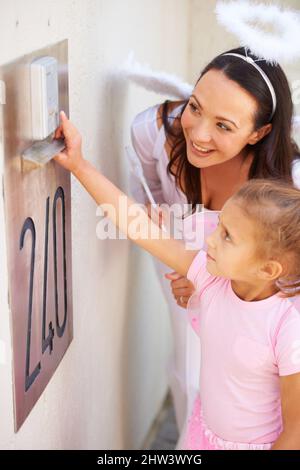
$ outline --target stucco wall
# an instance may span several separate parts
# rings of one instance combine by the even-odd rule
[[[0,449],[67,449],[128,449],[141,448],[167,390],[165,367],[171,348],[170,324],[163,298],[155,276],[151,258],[126,241],[101,241],[96,238],[96,205],[74,179],[72,185],[73,287],[74,297],[74,340],[42,396],[17,434],[13,431],[13,410],[11,352],[9,317],[4,215],[2,201],[0,205],[0,293],[1,303],[0,326]],[[127,189],[128,171],[123,148],[129,141],[130,122],[136,113],[165,98],[127,84],[114,75],[115,67],[126,59],[130,50],[134,50],[137,60],[150,63],[152,67],[179,74],[186,79],[188,51],[189,0],[62,0],[18,0],[11,2],[0,0],[0,64],[5,64],[22,55],[66,38],[69,40],[69,70],[70,116],[82,133],[85,156],[123,189]]]
[[[13,430],[12,361],[9,318],[5,226],[2,199],[0,205],[0,404],[0,448],[5,449],[129,449],[140,448],[159,409],[167,389],[165,367],[172,345],[170,326],[167,310],[155,276],[151,258],[127,241],[99,241],[96,237],[96,208],[94,203],[74,179],[72,185],[73,282],[74,302],[74,340],[42,396],[17,434]],[[114,73],[117,65],[126,58],[130,50],[134,50],[137,58],[157,69],[172,72],[193,83],[206,63],[220,52],[237,44],[237,40],[217,25],[213,12],[216,1],[182,0],[16,0],[12,2],[0,0],[0,64],[4,64],[27,53],[67,38],[69,43],[70,116],[83,134],[84,155],[125,191],[128,186],[128,171],[123,149],[129,138],[130,122],[136,113],[164,98],[124,82]],[[298,63],[286,70],[291,81],[300,79]],[[3,158],[0,153],[0,195],[2,191]],[[280,2],[300,9],[299,0]]]

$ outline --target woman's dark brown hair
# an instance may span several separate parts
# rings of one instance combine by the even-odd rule
[[[279,65],[270,65],[264,61],[260,61],[259,65],[269,78],[275,90],[277,101],[277,108],[271,121],[270,120],[272,109],[272,100],[269,89],[259,72],[250,64],[239,58],[232,56],[219,55],[204,68],[197,82],[210,70],[218,70],[223,72],[229,79],[234,81],[253,96],[258,104],[258,108],[255,116],[254,131],[271,122],[273,128],[270,133],[254,145],[247,145],[245,149],[245,159],[250,151],[255,155],[249,171],[249,179],[256,178],[280,178],[288,182],[292,182],[292,162],[300,157],[300,150],[291,137],[291,133],[293,110],[293,105],[290,88],[285,74]],[[195,208],[196,204],[202,204],[201,195],[201,186],[200,169],[190,164],[187,158],[185,138],[181,126],[172,126],[168,119],[170,101],[163,103],[162,116],[163,124],[166,131],[167,139],[171,146],[170,160],[167,169],[168,173],[175,176],[176,185],[185,192],[188,201]],[[227,51],[245,55],[245,49],[241,47]],[[179,117],[180,117],[188,103],[188,100],[184,105]],[[254,55],[248,52],[248,56],[257,59]],[[184,185],[180,184],[183,180]]]

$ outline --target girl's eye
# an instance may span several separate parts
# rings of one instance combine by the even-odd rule
[[[219,127],[223,130],[230,131],[232,130],[230,129],[222,123],[218,123]],[[221,127],[222,126],[224,127]]]
[[[195,103],[189,102],[189,106],[192,111],[193,112],[198,111],[197,107],[193,104]]]
[[[232,241],[231,240],[230,236],[227,231],[224,231],[224,240],[228,241]],[[221,226],[220,225],[220,220],[218,220],[217,227]]]

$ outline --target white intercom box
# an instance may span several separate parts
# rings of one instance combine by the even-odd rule
[[[55,131],[59,123],[59,110],[58,77],[58,69],[57,60],[53,57],[45,56],[36,59],[30,64],[31,86],[32,129],[32,136],[33,140],[42,140],[46,138]]]

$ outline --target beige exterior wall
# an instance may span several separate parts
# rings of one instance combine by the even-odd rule
[[[0,449],[132,449],[141,448],[167,391],[165,367],[172,345],[172,339],[168,314],[153,267],[151,257],[126,241],[99,241],[96,237],[96,205],[74,179],[72,185],[73,283],[74,301],[74,340],[46,389],[17,435],[13,429],[12,358],[9,316],[6,250],[5,243],[5,223],[2,198],[0,205],[0,385]],[[236,40],[217,25],[213,11],[216,1],[182,0],[19,0],[12,1],[0,0],[0,64],[4,64],[32,51],[67,38],[69,43],[70,116],[81,131],[85,156],[125,191],[128,186],[128,171],[123,146],[129,142],[130,123],[136,113],[165,98],[125,83],[116,73],[116,67],[126,59],[130,50],[134,50],[137,60],[151,64],[152,68],[174,73],[193,83],[206,63],[220,52],[237,44]],[[299,62],[287,70],[291,82],[300,79]],[[3,157],[0,153],[0,195],[2,190]],[[299,0],[281,2],[300,9]]]

